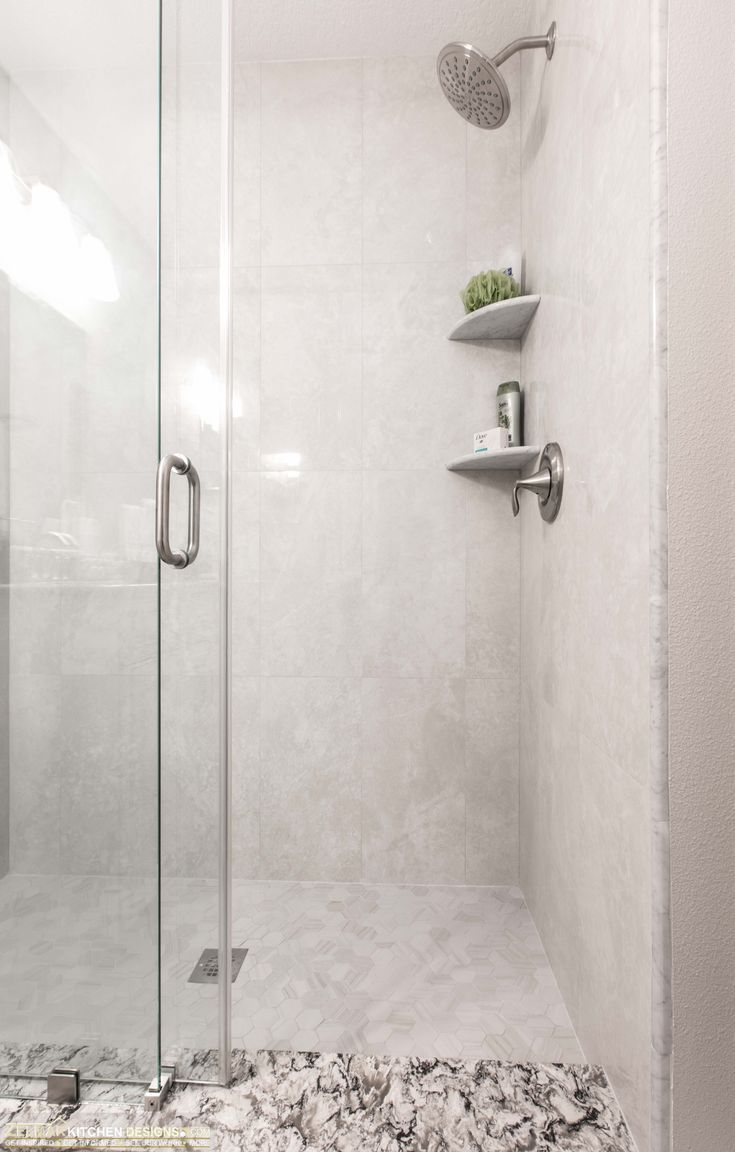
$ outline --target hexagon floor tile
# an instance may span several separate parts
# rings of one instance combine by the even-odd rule
[[[379,1056],[576,1063],[584,1060],[550,966],[519,888],[450,887],[234,881],[233,945],[249,949],[233,991],[233,1043],[236,1048],[355,1053]],[[30,1044],[76,1044],[90,1052],[110,1047],[139,1052],[141,1068],[150,1069],[156,1036],[156,887],[150,879],[10,876],[0,882],[0,1041]],[[215,880],[166,879],[163,883],[162,930],[163,1046],[198,1051],[213,1049],[218,1045],[217,986],[187,983],[202,948],[217,946],[218,893]]]

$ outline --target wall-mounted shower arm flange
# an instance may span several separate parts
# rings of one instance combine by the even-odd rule
[[[548,59],[552,58],[554,52],[556,37],[556,22],[552,22],[548,32],[545,36],[532,36],[516,39],[493,58],[493,64],[498,68],[511,57],[522,50],[544,48]]]

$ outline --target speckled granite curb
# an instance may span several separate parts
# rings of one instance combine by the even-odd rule
[[[567,1152],[636,1152],[602,1069],[585,1065],[546,1065],[403,1058],[264,1052],[251,1055],[239,1052],[234,1055],[234,1079],[231,1088],[182,1087],[175,1091],[158,1117],[160,1123],[208,1126],[212,1133],[212,1148],[222,1152],[298,1152],[302,1149],[341,1152],[545,1152],[552,1149]],[[4,1101],[0,1106],[0,1123],[66,1121],[81,1125],[150,1123],[150,1114],[141,1109],[93,1100],[73,1108],[54,1108],[39,1101]]]

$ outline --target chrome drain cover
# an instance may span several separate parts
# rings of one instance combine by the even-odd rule
[[[217,947],[204,949],[187,982],[202,984],[217,984],[219,977],[219,959]],[[232,949],[232,982],[234,983],[240,971],[248,950],[241,948]]]

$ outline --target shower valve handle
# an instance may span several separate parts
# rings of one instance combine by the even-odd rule
[[[519,514],[520,508],[518,495],[520,490],[529,490],[537,495],[540,515],[545,522],[552,522],[558,514],[561,503],[563,489],[564,469],[562,453],[558,443],[551,442],[546,444],[542,452],[538,471],[532,476],[515,482],[512,493],[512,505],[514,517]]]
[[[535,493],[543,503],[548,499],[551,489],[551,473],[549,467],[544,467],[532,476],[528,478],[519,480],[514,483],[512,497],[513,516],[518,516],[520,509],[518,494],[520,489],[528,490]]]

